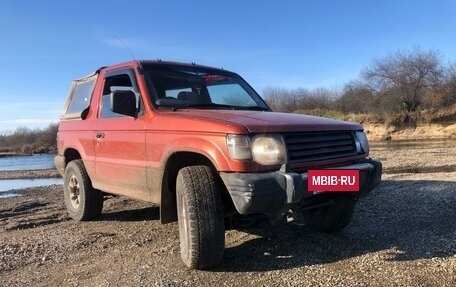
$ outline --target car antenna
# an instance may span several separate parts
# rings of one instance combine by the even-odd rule
[[[119,36],[113,35],[113,37],[114,37],[119,41],[127,48],[131,55],[134,61],[136,61],[136,60],[135,56],[133,52],[127,44],[127,43],[118,37]]]

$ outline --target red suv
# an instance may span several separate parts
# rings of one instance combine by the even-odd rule
[[[268,219],[272,221],[295,214],[302,215],[309,226],[322,231],[338,231],[347,225],[352,218],[356,199],[361,195],[369,192],[379,184],[382,170],[381,163],[368,158],[369,146],[361,125],[318,117],[273,112],[253,88],[238,75],[226,70],[192,64],[157,61],[133,61],[99,69],[94,73],[73,82],[60,122],[58,136],[58,154],[55,159],[56,166],[64,178],[64,198],[70,216],[76,220],[89,220],[100,216],[105,195],[117,194],[159,204],[161,221],[167,223],[178,220],[182,260],[188,267],[201,269],[217,265],[222,261],[225,225]],[[332,189],[308,190],[309,170],[353,170],[357,172],[358,189],[350,192],[336,192]]]

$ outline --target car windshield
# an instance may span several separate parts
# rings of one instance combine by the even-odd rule
[[[175,109],[188,108],[223,109],[260,110],[269,111],[270,109],[256,92],[240,77],[233,73],[221,70],[200,67],[196,66],[160,65],[146,64],[143,67],[152,90],[152,101],[159,107],[170,107]]]

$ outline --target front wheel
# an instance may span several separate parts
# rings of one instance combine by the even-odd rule
[[[224,222],[220,191],[217,187],[216,177],[208,166],[190,166],[181,169],[178,173],[176,184],[176,192],[180,241],[181,257],[185,265],[190,268],[202,269],[216,266],[220,264],[223,256],[225,240],[224,233]]]
[[[99,191],[93,188],[89,177],[86,171],[82,160],[73,160],[65,167],[64,182],[64,197],[66,206],[70,217],[78,221],[84,221],[94,219],[100,216],[103,205],[103,194]]]
[[[345,194],[334,194],[329,196],[327,205],[312,209],[307,209],[303,210],[303,216],[306,223],[314,230],[326,232],[337,232],[339,231],[349,224],[353,217],[355,205],[355,199],[353,196]]]

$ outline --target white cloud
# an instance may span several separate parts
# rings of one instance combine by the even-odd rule
[[[22,118],[22,119],[0,120],[0,134],[3,134],[12,131],[16,130],[19,127],[25,127],[33,129],[38,128],[42,129],[43,128],[47,127],[49,124],[58,122],[58,119],[50,119],[30,118]]]
[[[37,107],[43,108],[48,107],[53,109],[63,107],[63,103],[61,102],[32,102],[28,101],[26,102],[12,102],[4,104],[0,104],[0,110],[21,109],[21,110],[26,109],[37,109]]]
[[[4,120],[0,121],[0,124],[31,124],[38,123],[36,124],[45,123],[49,123],[55,121],[55,119],[39,119],[35,118],[37,119],[20,119]]]

